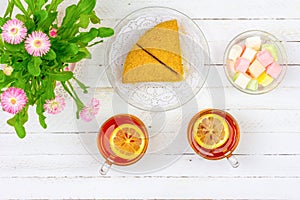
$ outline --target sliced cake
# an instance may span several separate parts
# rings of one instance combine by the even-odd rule
[[[125,61],[124,65],[124,69],[122,77],[122,83],[149,82],[169,82],[182,81],[184,73],[182,61],[179,36],[177,20],[169,20],[171,21],[166,21],[159,24],[149,30],[143,35],[140,38],[128,54]]]

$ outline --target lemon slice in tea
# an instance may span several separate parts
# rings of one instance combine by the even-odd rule
[[[229,136],[229,128],[227,123],[225,119],[219,115],[215,114],[205,114],[197,119],[193,127],[193,135],[197,143],[204,148],[209,149],[215,149],[221,146],[228,140]]]
[[[110,137],[110,143],[111,149],[115,155],[121,158],[129,160],[133,159],[137,157],[143,152],[145,145],[145,136],[142,130],[138,127],[134,125],[130,124],[123,124],[119,126],[112,132],[112,133]]]

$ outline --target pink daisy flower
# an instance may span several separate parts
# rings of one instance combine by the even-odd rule
[[[49,49],[50,51],[51,44],[49,40],[49,37],[44,33],[40,31],[34,31],[29,35],[25,41],[25,47],[28,53],[33,56],[42,56],[48,53]]]
[[[27,34],[27,30],[22,21],[15,19],[11,19],[13,20],[9,20],[3,25],[2,30],[2,37],[5,42],[12,44],[18,44],[22,42],[25,38]]]
[[[1,105],[4,111],[9,112],[7,113],[15,114],[19,112],[24,108],[27,103],[28,100],[26,95],[23,89],[12,87],[10,87],[1,94]]]
[[[83,120],[88,122],[92,120],[99,111],[100,107],[100,103],[98,99],[92,98],[92,99],[88,106],[83,108],[80,113],[80,118],[83,119]]]
[[[50,100],[46,100],[46,104],[45,102],[44,107],[45,111],[49,113],[50,114],[57,114],[64,110],[66,104],[65,103],[65,102],[64,98],[60,97],[61,96],[56,96],[55,99]]]

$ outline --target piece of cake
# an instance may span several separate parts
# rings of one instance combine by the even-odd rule
[[[161,23],[157,25],[149,30],[143,35],[140,38],[127,55],[122,76],[122,82],[125,83],[148,82],[171,82],[182,81],[184,73],[182,61],[179,36],[177,20],[170,20]]]

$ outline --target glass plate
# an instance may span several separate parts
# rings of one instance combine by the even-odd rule
[[[106,55],[106,71],[111,84],[122,99],[131,105],[142,110],[155,111],[164,111],[174,109],[185,104],[195,96],[202,87],[207,77],[209,70],[209,50],[207,42],[201,30],[188,16],[173,9],[162,7],[148,7],[133,12],[124,18],[115,28],[115,36],[107,42]],[[122,79],[123,65],[128,53],[140,37],[148,30],[159,23],[170,19],[175,19],[178,21],[180,36],[180,43],[183,62],[185,69],[185,77],[183,81],[179,82],[145,82],[133,84],[123,84]]]

